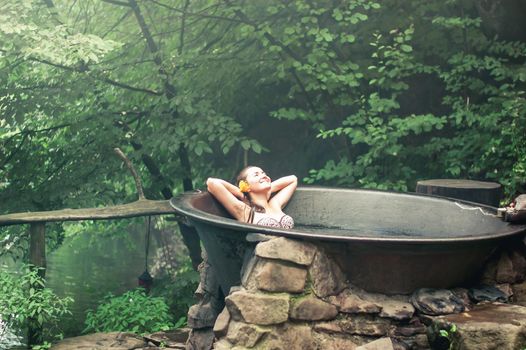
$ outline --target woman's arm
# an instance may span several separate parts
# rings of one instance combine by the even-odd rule
[[[270,203],[275,204],[282,208],[286,205],[292,196],[297,186],[297,177],[294,175],[290,175],[278,179],[272,182],[271,187],[271,193],[277,193],[271,198]]]
[[[226,181],[216,178],[208,178],[206,183],[208,191],[223,205],[232,216],[238,220],[242,221],[244,218],[245,210],[247,206],[242,200],[244,196],[240,189]]]

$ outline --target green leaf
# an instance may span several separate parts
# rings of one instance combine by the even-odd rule
[[[250,148],[251,144],[249,140],[242,140],[241,142],[241,146],[244,150],[248,150]]]
[[[406,52],[408,53],[413,51],[413,48],[410,46],[406,44],[402,44],[400,47],[402,51]]]

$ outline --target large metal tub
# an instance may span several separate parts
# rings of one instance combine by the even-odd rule
[[[462,201],[423,195],[366,190],[359,190],[313,187],[304,187],[297,190],[285,211],[295,219],[296,227],[292,230],[279,229],[242,223],[231,219],[219,203],[208,193],[185,193],[172,199],[172,206],[196,228],[207,252],[210,263],[215,267],[223,292],[228,295],[230,287],[239,284],[243,250],[247,244],[245,239],[246,233],[255,232],[311,241],[324,248],[335,259],[347,276],[350,282],[369,291],[389,294],[400,293],[410,293],[419,287],[442,288],[464,286],[473,283],[489,255],[500,245],[509,240],[521,238],[526,231],[526,225],[512,225],[496,217],[496,208]]]

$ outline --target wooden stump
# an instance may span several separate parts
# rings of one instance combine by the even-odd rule
[[[469,180],[449,179],[433,179],[429,180],[417,181],[416,192],[418,193],[429,194],[460,199],[473,202],[489,205],[494,207],[498,207],[502,194],[502,186],[498,183]]]

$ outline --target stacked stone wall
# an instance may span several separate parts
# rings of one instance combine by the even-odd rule
[[[263,237],[263,241],[257,244],[251,257],[245,261],[241,278],[241,285],[233,288],[225,299],[225,306],[215,321],[213,332],[215,338],[213,349],[255,350],[360,349],[419,349],[444,348],[444,343],[454,349],[486,349],[512,350],[526,348],[526,319],[525,294],[526,260],[521,249],[503,251],[489,263],[483,277],[484,285],[469,289],[461,288],[439,290],[422,288],[409,295],[386,295],[367,292],[350,284],[336,263],[324,252],[323,248],[307,242],[278,237]],[[503,341],[495,342],[494,337],[502,337],[510,344],[502,345]],[[500,345],[495,348],[489,340]],[[508,305],[509,300],[518,305]]]

